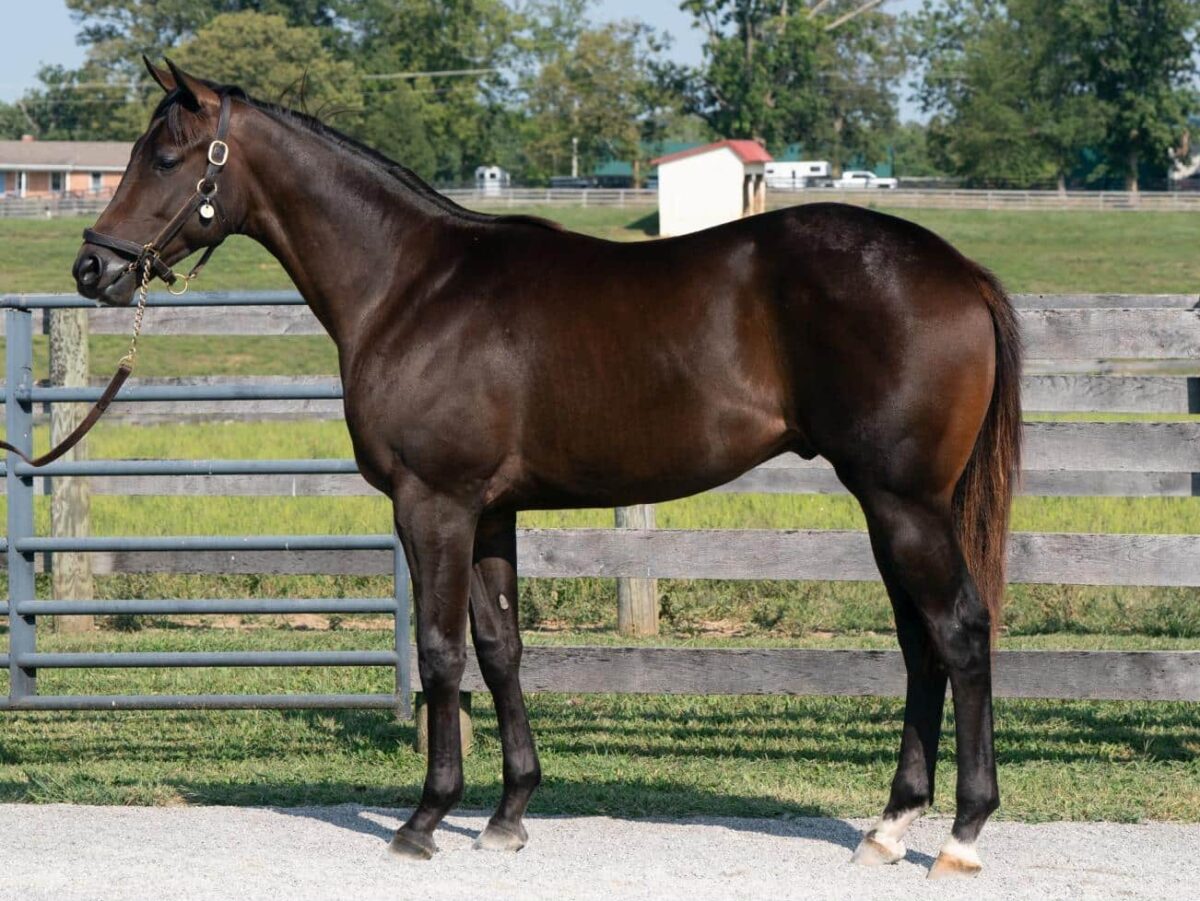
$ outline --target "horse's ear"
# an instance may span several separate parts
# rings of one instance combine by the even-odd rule
[[[143,54],[142,58],[146,68],[152,78],[164,91],[168,93],[176,87],[176,79],[170,71],[157,67],[151,62],[147,56]]]
[[[165,58],[176,85],[180,92],[185,104],[196,111],[206,108],[216,108],[220,102],[218,95],[208,85],[184,72],[169,59]]]

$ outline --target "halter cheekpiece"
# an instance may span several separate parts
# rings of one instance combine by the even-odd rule
[[[208,246],[197,264],[185,275],[178,275],[163,259],[162,254],[169,243],[181,230],[193,214],[198,214],[201,220],[206,223],[212,220],[219,210],[216,200],[218,186],[217,179],[229,158],[230,151],[226,141],[230,118],[231,97],[227,94],[222,96],[216,133],[208,148],[206,173],[197,183],[195,192],[178,212],[150,242],[143,244],[99,232],[90,228],[83,230],[84,242],[108,248],[129,260],[126,271],[142,272],[147,265],[154,275],[171,285],[182,279],[185,287],[178,294],[184,293],[191,280],[197,276],[221,242]]]

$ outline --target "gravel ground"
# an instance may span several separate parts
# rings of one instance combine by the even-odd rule
[[[628,820],[598,817],[531,817],[529,847],[515,855],[471,851],[471,841],[486,820],[483,814],[453,814],[436,836],[442,851],[429,863],[405,862],[382,853],[404,812],[351,806],[287,809],[199,807],[141,808],[0,804],[0,898],[24,901],[97,899],[197,901],[237,899],[437,901],[441,899],[688,899],[810,899],[860,901],[889,898],[968,899],[1195,899],[1200,897],[1200,866],[1197,862],[1198,825],[1061,823],[1034,825],[1001,822],[988,825],[983,837],[984,874],[974,880],[927,883],[925,872],[950,826],[947,820],[920,820],[908,834],[908,859],[884,869],[863,869],[847,862],[866,822],[825,819],[769,820],[718,818]]]

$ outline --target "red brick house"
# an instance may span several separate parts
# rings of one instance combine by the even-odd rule
[[[98,141],[40,141],[26,135],[22,140],[0,140],[0,197],[38,197],[45,198],[57,196],[108,197],[114,192],[128,163],[133,143]]]

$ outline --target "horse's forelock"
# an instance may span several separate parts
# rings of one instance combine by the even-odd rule
[[[176,88],[166,95],[157,106],[152,116],[152,121],[159,118],[164,120],[168,138],[172,143],[185,149],[194,146],[209,137],[211,129],[206,124],[203,116],[188,108],[182,101],[183,93]],[[237,97],[246,97],[240,89],[214,85],[209,85],[221,95],[227,94]]]

